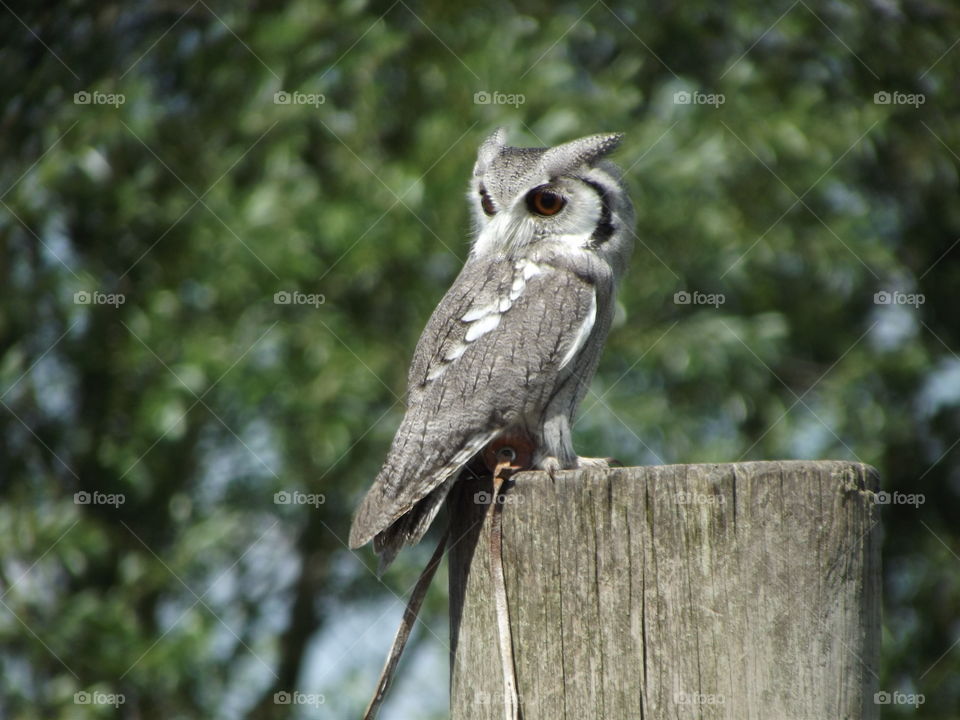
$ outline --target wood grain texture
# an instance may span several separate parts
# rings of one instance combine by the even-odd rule
[[[875,718],[880,624],[879,508],[871,498],[879,483],[874,468],[844,461],[791,461],[625,468],[561,472],[555,480],[540,472],[520,473],[503,499],[503,554],[519,694],[524,720],[658,718],[820,720]],[[454,720],[502,719],[501,678],[490,578],[482,482],[460,482],[451,497],[450,582],[451,608],[451,715]]]

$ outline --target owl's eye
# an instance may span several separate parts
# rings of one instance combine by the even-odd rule
[[[551,216],[556,214],[562,210],[566,203],[565,198],[558,193],[553,191],[547,186],[542,186],[531,191],[527,196],[527,206],[530,211],[543,216]]]
[[[482,186],[480,187],[481,205],[484,212],[487,216],[492,216],[497,212],[490,197],[485,188]]]

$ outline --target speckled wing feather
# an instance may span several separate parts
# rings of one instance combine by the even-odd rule
[[[561,267],[527,260],[468,263],[433,314],[417,345],[408,380],[408,407],[384,465],[357,512],[350,533],[350,547],[359,547],[376,536],[375,547],[386,565],[403,545],[415,543],[425,532],[461,468],[504,429],[543,411],[563,375],[574,370],[566,363],[590,335],[596,310],[596,290],[590,282]]]

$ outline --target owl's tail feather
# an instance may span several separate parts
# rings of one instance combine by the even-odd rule
[[[387,528],[376,535],[373,540],[375,552],[379,555],[378,576],[382,575],[404,546],[415,544],[421,539],[437,514],[456,478],[456,474],[442,483],[418,502],[412,509],[400,517]]]
[[[388,566],[402,547],[419,541],[436,515],[451,486],[464,466],[489,442],[496,437],[502,428],[496,428],[470,438],[437,469],[422,479],[413,477],[413,470],[399,472],[400,482],[396,483],[389,457],[383,469],[361,504],[350,530],[349,545],[352,550],[358,548],[373,539],[375,551],[381,556],[380,562],[381,572]]]

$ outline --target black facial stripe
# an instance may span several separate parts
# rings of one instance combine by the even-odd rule
[[[598,195],[601,201],[602,207],[600,220],[591,237],[591,245],[598,246],[609,240],[614,231],[612,220],[612,214],[610,194],[602,185],[592,180],[581,177],[579,179],[594,190]]]
[[[493,216],[496,212],[496,208],[485,187],[481,184],[479,187],[479,193],[481,197],[481,205],[484,212],[487,216]]]

